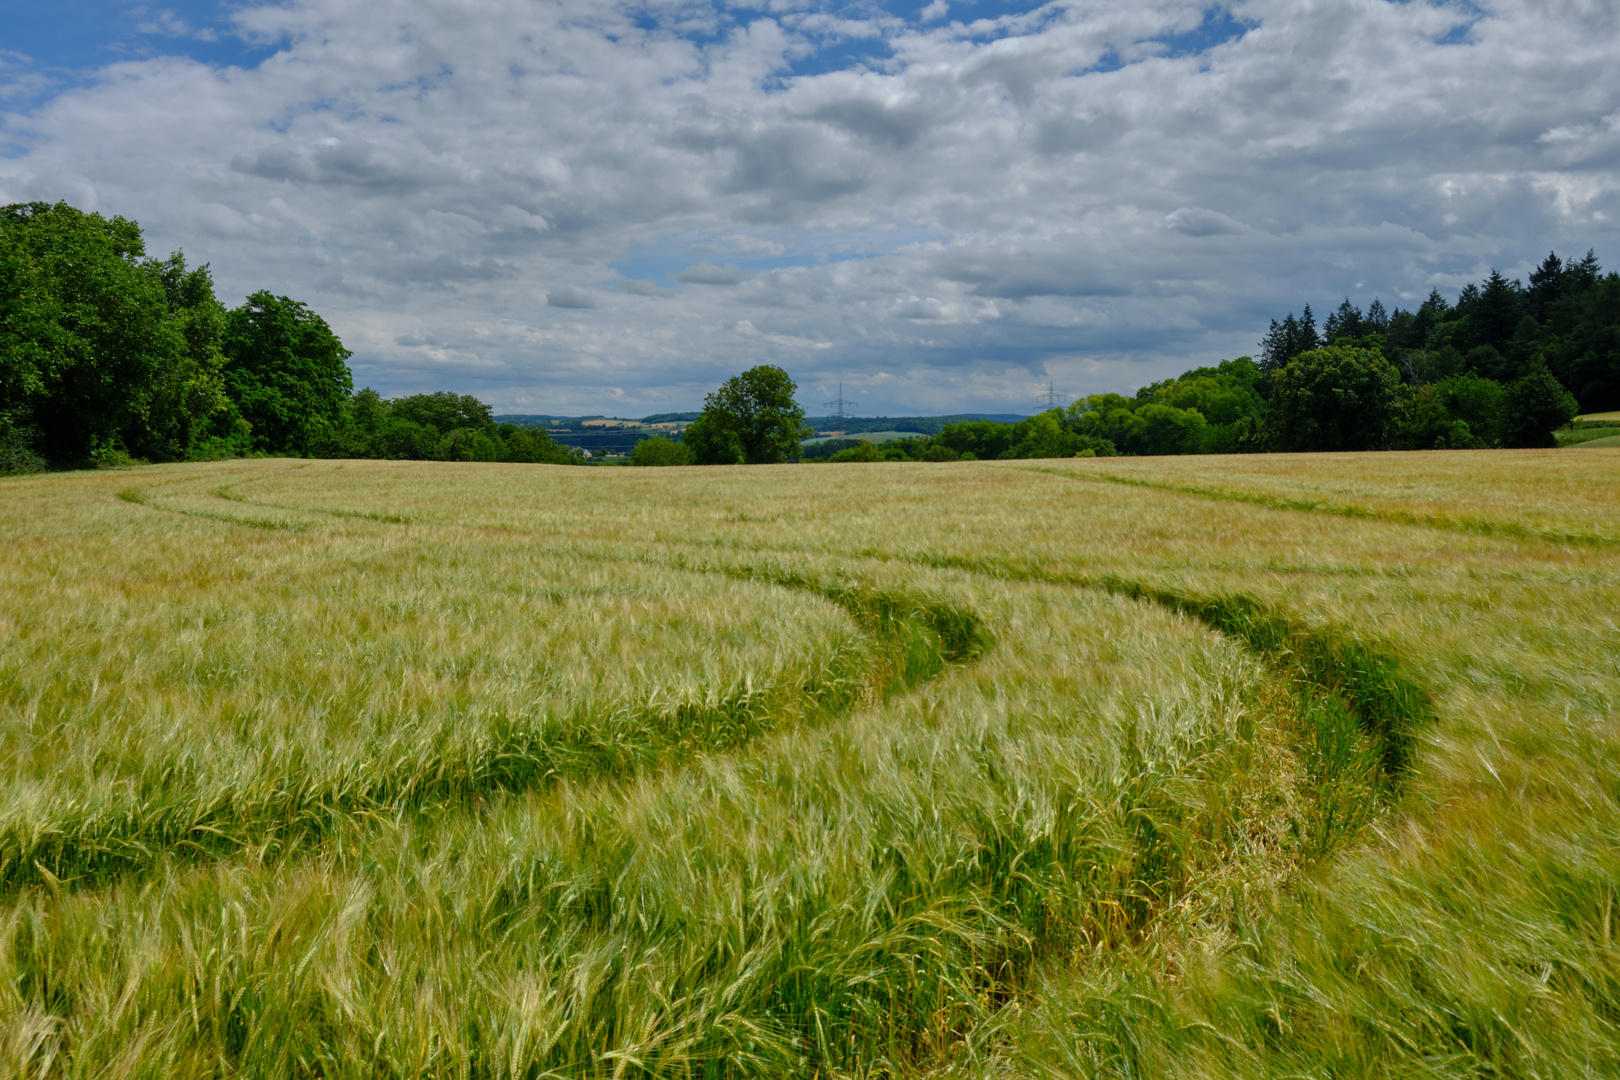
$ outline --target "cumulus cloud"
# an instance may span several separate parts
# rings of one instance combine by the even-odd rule
[[[1405,302],[1498,268],[1521,276],[1551,248],[1620,260],[1620,69],[1611,60],[1620,11],[1588,1],[1394,4],[1381,0],[1196,2],[849,5],[787,0],[745,10],[713,0],[643,3],[390,0],[247,0],[229,25],[261,51],[238,67],[183,54],[196,33],[166,9],[150,9],[154,47],[181,50],[66,77],[0,53],[0,202],[53,198],[141,220],[152,248],[208,261],[228,302],[263,287],[312,303],[353,348],[357,380],[388,393],[441,388],[481,394],[501,411],[690,409],[721,379],[761,360],[786,365],[815,402],[838,385],[876,412],[1030,409],[1049,378],[1071,394],[1133,387],[1199,363],[1250,352],[1268,319],[1305,304]]]

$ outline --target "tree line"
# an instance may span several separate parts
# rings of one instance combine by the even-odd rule
[[[1312,309],[1271,322],[1256,358],[1241,357],[1145,386],[1133,395],[1098,394],[1014,423],[977,420],[946,424],[936,435],[874,443],[857,439],[832,440],[804,451],[805,460],[840,462],[1177,454],[1552,447],[1556,431],[1582,412],[1620,410],[1620,273],[1603,274],[1594,251],[1584,257],[1567,261],[1551,252],[1525,284],[1493,270],[1483,284],[1468,283],[1453,305],[1436,290],[1414,311],[1388,309],[1376,298],[1364,312],[1347,299],[1318,328]],[[648,465],[706,460],[661,446],[646,455]],[[783,417],[783,431],[803,418]]]
[[[181,252],[162,259],[147,256],[140,227],[134,221],[36,202],[0,208],[0,473],[141,459],[153,461],[202,460],[256,454],[575,463],[582,457],[542,431],[495,424],[489,407],[471,396],[437,392],[385,400],[370,388],[354,391],[348,351],[322,318],[303,303],[262,290],[231,310],[216,298],[208,266],[188,267]]]
[[[766,463],[799,459],[810,462],[935,461],[1106,456],[1554,446],[1554,431],[1575,417],[1578,403],[1544,365],[1531,364],[1510,383],[1463,370],[1428,383],[1405,381],[1377,343],[1362,337],[1304,350],[1277,366],[1242,357],[1145,386],[1132,397],[1106,392],[1014,422],[968,420],[944,425],[937,434],[895,439],[881,445],[855,437],[800,448],[799,440],[809,436],[788,375],[779,368],[759,366],[732,379],[706,402],[708,409],[687,430],[686,445],[660,436],[638,442],[630,458],[635,465]]]
[[[637,443],[630,460],[637,465],[1010,458],[1251,452],[1552,446],[1554,431],[1578,413],[1620,409],[1620,274],[1603,274],[1594,253],[1568,262],[1551,253],[1524,284],[1494,271],[1450,303],[1435,290],[1415,311],[1387,310],[1376,298],[1364,313],[1347,299],[1318,328],[1312,309],[1271,322],[1257,355],[1194,369],[1126,395],[1101,393],[1014,423],[970,419],[879,446],[855,438],[804,448],[809,432],[789,374],[769,364],[743,371],[710,394],[679,440],[659,436]],[[216,299],[208,266],[188,267],[182,253],[149,258],[136,222],[37,202],[0,208],[0,473],[128,460],[205,460],[254,454],[578,464],[584,457],[538,428],[495,423],[490,407],[472,396],[444,392],[385,399],[369,387],[355,391],[346,348],[322,318],[302,302],[261,290],[232,310]]]

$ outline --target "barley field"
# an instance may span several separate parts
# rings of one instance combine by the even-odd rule
[[[1620,1075],[1620,624],[1620,448],[1571,450],[647,469],[269,459],[0,479],[0,1074],[9,1077],[1591,1077]]]

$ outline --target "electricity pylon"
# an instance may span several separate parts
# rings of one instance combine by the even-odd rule
[[[848,417],[848,410],[854,407],[859,403],[843,398],[842,384],[840,381],[839,386],[838,398],[824,403],[824,407],[835,409],[833,414],[841,425]]]

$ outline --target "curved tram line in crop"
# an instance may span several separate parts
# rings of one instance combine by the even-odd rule
[[[1023,563],[866,549],[857,557],[950,569],[990,578],[1100,591],[1155,605],[1196,619],[1213,631],[1242,644],[1264,661],[1298,702],[1303,753],[1314,780],[1320,818],[1311,849],[1322,855],[1352,840],[1398,789],[1415,733],[1436,719],[1428,693],[1401,674],[1396,659],[1336,630],[1307,628],[1256,599],[1242,594],[1196,597],[1113,575],[1060,574]],[[873,699],[905,691],[939,674],[947,663],[974,663],[994,642],[980,614],[902,591],[875,590],[852,582],[830,582],[773,567],[653,557],[660,565],[692,573],[719,573],[819,595],[841,606],[884,647],[865,673],[840,673],[834,693],[811,692],[806,718],[823,721]],[[619,747],[592,745],[591,724],[581,721],[562,731],[515,730],[494,741],[484,762],[468,766],[462,779],[426,784],[383,783],[337,802],[291,793],[288,799],[320,808],[311,823],[336,813],[396,812],[426,803],[493,790],[518,790],[558,780],[629,774]],[[750,696],[706,709],[635,717],[626,726],[638,736],[661,733],[666,761],[679,760],[668,747],[699,746],[711,751],[733,749],[775,726],[755,702]],[[246,839],[220,843],[214,821],[241,820],[240,809],[223,805],[157,847],[185,844],[217,856],[248,846]],[[411,524],[404,514],[354,511],[248,499],[232,490],[249,480],[214,488],[211,494],[234,503],[389,524]],[[83,835],[59,841],[60,863],[88,879],[140,865],[149,855],[123,860],[110,852],[75,867],[68,850],[102,850],[99,838]],[[170,506],[132,489],[119,496],[136,505],[258,527],[302,527]],[[27,852],[2,864],[19,868],[0,882],[27,882]],[[1140,485],[1206,495],[1206,490],[1141,481]],[[34,866],[49,879],[52,860],[35,855]],[[1402,524],[1423,524],[1406,515],[1387,518]],[[760,553],[794,554],[784,549],[754,548]],[[1286,509],[1323,509],[1315,503]]]
[[[1400,673],[1398,661],[1337,630],[1307,628],[1255,598],[1238,593],[1203,598],[1155,587],[1115,575],[1053,574],[1026,563],[955,558],[927,553],[900,554],[868,548],[859,557],[903,561],[997,578],[1099,590],[1158,605],[1197,619],[1214,631],[1246,645],[1287,680],[1335,702],[1327,711],[1343,711],[1372,741],[1385,788],[1393,788],[1408,763],[1413,733],[1436,719],[1428,693]],[[911,603],[940,638],[950,661],[974,660],[990,645],[982,620],[970,612],[956,612],[912,598],[871,595],[793,574],[721,565],[719,572],[817,593],[847,609],[857,620],[889,637],[907,634],[894,614]],[[1472,518],[1461,520],[1313,501],[1292,500],[1134,478],[1106,476],[1101,480],[1276,508],[1318,512],[1521,539],[1531,538],[1566,543],[1610,545],[1620,541],[1594,534],[1567,534]],[[400,524],[410,523],[405,515],[347,511],[257,501],[226,492],[236,484],[214,489],[217,496],[246,504]],[[1029,467],[1022,469],[1080,480],[1098,480],[1063,470]],[[1360,770],[1343,747],[1329,754],[1347,769]],[[678,559],[674,566],[709,573],[717,568]],[[1323,729],[1318,736],[1337,746],[1347,737]],[[1313,729],[1330,722],[1323,711]]]
[[[36,821],[15,821],[0,830],[0,889],[13,890],[43,883],[53,888],[94,886],[114,877],[146,870],[165,857],[223,859],[251,849],[266,862],[319,841],[347,818],[406,815],[423,807],[600,778],[624,779],[635,772],[673,764],[694,754],[730,751],[776,728],[788,715],[816,725],[934,678],[949,664],[972,663],[991,646],[990,635],[978,615],[927,597],[745,566],[695,566],[673,568],[689,574],[718,574],[817,595],[843,608],[869,636],[871,646],[858,657],[832,656],[811,683],[801,686],[746,686],[712,702],[682,703],[669,710],[624,708],[545,717],[537,724],[507,717],[472,754],[457,762],[395,761],[388,768],[284,778],[285,782],[242,798],[228,790],[197,798],[171,797],[151,804],[61,812],[43,827]],[[145,508],[260,528],[296,529],[302,526],[166,504],[137,488],[118,493],[122,500]],[[334,514],[397,525],[407,520],[396,514]]]
[[[774,565],[765,546],[734,562],[698,545],[661,544],[635,556],[674,572],[727,576],[818,595],[845,609],[873,646],[818,687],[767,688],[704,712],[617,717],[623,738],[604,738],[599,716],[542,731],[517,726],[490,736],[487,752],[449,772],[391,774],[319,791],[306,787],[251,807],[223,803],[155,820],[89,820],[6,856],[5,885],[109,883],[173,857],[218,859],[258,849],[244,872],[263,882],[301,880],[289,855],[372,826],[385,841],[429,854],[408,879],[429,897],[456,879],[464,908],[492,942],[555,925],[543,963],[571,974],[577,992],[543,991],[535,1043],[462,1028],[463,1047],[422,1036],[443,1070],[502,1076],[528,1066],[579,1075],[801,1075],[925,1063],[956,1045],[1017,995],[1042,957],[1076,947],[1129,947],[1146,936],[1168,904],[1185,903],[1201,872],[1192,837],[1219,826],[1192,821],[1180,787],[1215,779],[1232,747],[1208,742],[1207,732],[1177,751],[1128,726],[1120,734],[1122,775],[1060,785],[1034,802],[1005,771],[1026,751],[1008,730],[981,733],[982,746],[958,747],[962,768],[896,791],[852,823],[838,818],[824,801],[871,753],[831,718],[857,719],[877,700],[893,697],[891,725],[928,724],[930,686],[953,669],[967,680],[995,646],[986,613],[940,596],[848,577],[860,561],[910,564],[1018,588],[1112,596],[1190,617],[1263,661],[1279,696],[1291,700],[1308,809],[1291,857],[1306,864],[1352,843],[1398,787],[1411,731],[1431,715],[1426,697],[1388,658],[1349,639],[1304,629],[1246,596],[1192,598],[1113,577],[1049,574],[1034,566],[885,551],[856,552],[837,577]],[[659,766],[680,760],[690,806],[711,806],[720,835],[744,835],[757,814],[797,835],[825,814],[823,843],[856,847],[840,856],[861,872],[847,894],[825,892],[831,879],[757,880],[736,926],[661,883],[653,853],[637,848],[637,820],[661,820]],[[368,1051],[410,1072],[407,1038],[344,1008],[340,1027],[324,1037],[333,1063]],[[845,748],[819,772],[759,804],[778,767],[751,747],[772,730],[778,739]],[[527,798],[588,825],[564,825],[549,846],[517,837]],[[121,496],[135,506],[263,528],[265,523],[135,490]],[[275,1051],[275,1035],[256,1028],[223,1040],[243,1053]],[[322,995],[302,1005],[316,1026],[339,1023],[334,1003]],[[469,810],[505,792],[507,808],[478,828]],[[388,514],[330,514],[361,527],[408,524]],[[238,1005],[208,1002],[204,1012],[259,1024]],[[744,855],[714,839],[715,875]],[[211,493],[228,504],[254,506],[229,485]],[[937,797],[933,823],[916,816],[916,799]],[[623,745],[651,740],[656,753],[628,756]],[[432,840],[431,831],[461,821],[451,839]],[[288,1031],[281,1043],[304,1047],[307,1036]],[[1166,750],[1186,771],[1163,773]],[[326,512],[277,503],[291,514]],[[782,727],[790,713],[810,722]]]
[[[1300,499],[1260,492],[1249,492],[1213,486],[1187,484],[1102,472],[1095,475],[1063,469],[1025,465],[1016,470],[1056,476],[1083,483],[1120,485],[1223,502],[1253,505],[1268,509],[1303,512],[1434,529],[1490,537],[1602,548],[1620,546],[1620,538],[1597,533],[1568,531],[1504,521],[1472,515],[1447,516],[1319,499]]]

